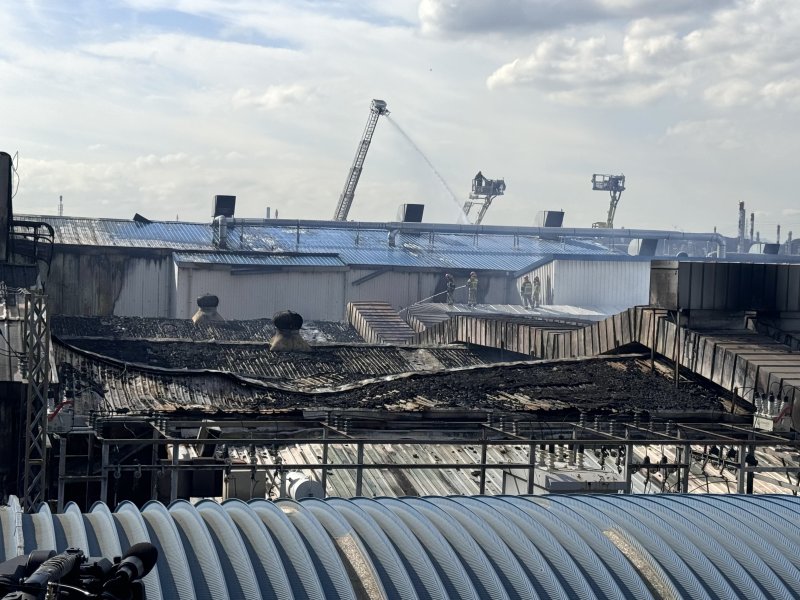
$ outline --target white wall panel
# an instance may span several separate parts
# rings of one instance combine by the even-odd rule
[[[245,275],[231,275],[227,269],[201,269],[179,268],[176,293],[177,304],[175,317],[189,319],[196,310],[196,297],[207,293],[216,295],[220,298],[219,312],[225,319],[244,319],[271,318],[276,311],[289,309],[299,313],[307,320],[343,321],[345,308],[344,295],[345,273],[341,271],[286,271],[257,273]]]
[[[649,303],[650,262],[646,261],[594,261],[556,260],[554,266],[556,277],[555,297],[557,304],[584,306],[630,307]]]
[[[171,297],[172,261],[168,258],[155,259],[151,258],[129,258],[124,273],[121,288],[114,304],[113,312],[114,316],[169,317],[171,308]]]

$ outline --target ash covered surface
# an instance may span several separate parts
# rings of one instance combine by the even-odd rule
[[[721,409],[720,398],[710,389],[692,382],[683,382],[677,394],[671,381],[657,373],[651,374],[640,360],[626,357],[477,367],[454,371],[406,374],[394,378],[386,377],[317,392],[293,390],[245,380],[223,373],[197,373],[161,372],[117,365],[58,346],[56,355],[62,380],[62,393],[70,395],[83,410],[118,410],[144,412],[224,414],[228,416],[308,409],[387,409],[395,411],[423,411],[431,409],[489,410],[521,411],[527,413],[578,410],[606,410],[622,412],[638,409],[650,411],[708,411]]]
[[[386,346],[346,346],[328,345],[316,346],[313,352],[271,352],[267,343],[241,343],[132,340],[117,340],[85,338],[68,340],[70,345],[123,362],[142,364],[167,369],[212,370],[224,371],[250,377],[291,382],[311,378],[316,378],[308,383],[312,387],[350,383],[373,377],[417,371],[475,366],[509,359],[509,353],[463,346],[457,347],[422,349],[402,348]]]
[[[673,382],[656,372],[652,374],[642,361],[632,358],[604,359],[489,367],[463,371],[413,375],[401,381],[382,381],[362,388],[325,396],[324,405],[369,407],[390,406],[398,408],[429,405],[427,400],[440,407],[478,408],[497,408],[507,410],[565,410],[569,409],[626,411],[632,410],[665,411],[722,410],[722,404],[718,395],[708,388],[693,382],[684,382],[677,392]]]
[[[228,341],[269,341],[276,331],[271,319],[236,320],[203,323],[196,325],[187,319],[173,319],[107,316],[103,317],[55,316],[51,320],[51,329],[54,335],[62,339],[69,340],[84,338],[127,339],[175,339],[197,341],[209,340]],[[357,343],[364,341],[350,324],[336,322],[306,321],[300,333],[310,343]]]

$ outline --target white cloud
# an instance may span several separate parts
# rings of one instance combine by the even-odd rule
[[[312,100],[316,94],[314,90],[297,84],[277,85],[269,86],[263,93],[255,94],[250,89],[240,89],[233,95],[232,102],[235,109],[253,107],[263,110],[273,110],[288,105],[303,104]]]
[[[327,218],[332,213],[365,123],[371,98],[385,98],[394,118],[426,153],[462,201],[476,171],[507,179],[508,192],[491,206],[486,224],[530,224],[537,210],[565,208],[569,226],[585,226],[604,217],[606,200],[586,183],[592,172],[625,172],[629,185],[618,212],[621,225],[655,227],[681,219],[682,229],[736,228],[730,198],[746,198],[749,206],[775,214],[796,203],[794,186],[800,113],[797,109],[798,7],[769,0],[726,2],[606,0],[480,2],[476,0],[331,2],[316,0],[128,0],[118,4],[42,1],[44,28],[23,9],[12,11],[0,55],[0,103],[11,118],[3,123],[3,150],[20,151],[20,187],[14,210],[31,214],[56,211],[58,195],[64,193],[66,214],[129,217],[137,211],[151,218],[207,220],[209,200],[216,193],[236,193],[239,216],[262,216],[267,205],[288,217]],[[385,120],[378,123],[350,217],[378,221],[392,218],[401,202],[426,202],[426,220],[453,222],[452,203],[427,165]],[[753,89],[737,88],[732,82],[747,82]],[[496,71],[490,91],[485,81]]]
[[[614,35],[608,25],[601,29],[606,34],[598,35],[594,26],[592,35],[581,37],[582,28],[550,34],[536,41],[532,52],[498,67],[486,80],[491,90],[522,86],[535,88],[554,100],[576,104],[642,104],[667,96],[699,98],[714,107],[795,105],[800,91],[800,42],[796,33],[800,26],[800,5],[787,5],[777,0],[742,0],[731,7],[709,12],[703,19],[702,15],[636,19],[628,23],[622,36]],[[606,10],[632,8],[633,2],[603,3]]]
[[[707,0],[700,2],[693,0],[609,0],[507,0],[500,2],[493,0],[420,0],[418,14],[422,31],[428,34],[465,36],[491,33],[525,35],[535,32],[557,30],[568,26],[622,19],[629,20],[646,17],[679,14],[685,16],[693,14],[706,14],[723,6],[735,4],[735,0]]]
[[[745,145],[745,141],[734,123],[726,119],[710,119],[701,121],[682,121],[668,128],[666,132],[665,138],[679,139],[718,150],[733,150],[741,148]]]

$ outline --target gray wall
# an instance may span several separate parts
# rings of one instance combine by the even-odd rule
[[[737,311],[752,310],[763,311],[800,312],[800,264],[761,264],[749,263],[656,261],[653,265],[654,276],[652,280],[651,301],[654,305],[672,310],[679,308],[693,310]]]
[[[611,307],[621,310],[634,306],[647,304],[650,286],[650,261],[619,260],[613,261],[591,260],[555,260],[536,269],[528,274],[532,280],[536,275],[540,278],[543,304],[565,305],[583,307]],[[516,281],[517,291],[522,284],[522,277]]]
[[[56,246],[49,272],[45,277],[49,311],[53,314],[78,315],[108,315],[166,317],[171,314],[172,264],[171,253],[159,251],[148,252],[99,248]]]

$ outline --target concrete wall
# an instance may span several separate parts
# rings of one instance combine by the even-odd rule
[[[86,248],[56,247],[45,285],[48,296],[48,309],[53,314],[78,315],[106,315],[165,317],[170,316],[172,262],[170,254],[156,251],[148,252],[116,251],[104,248]]]

